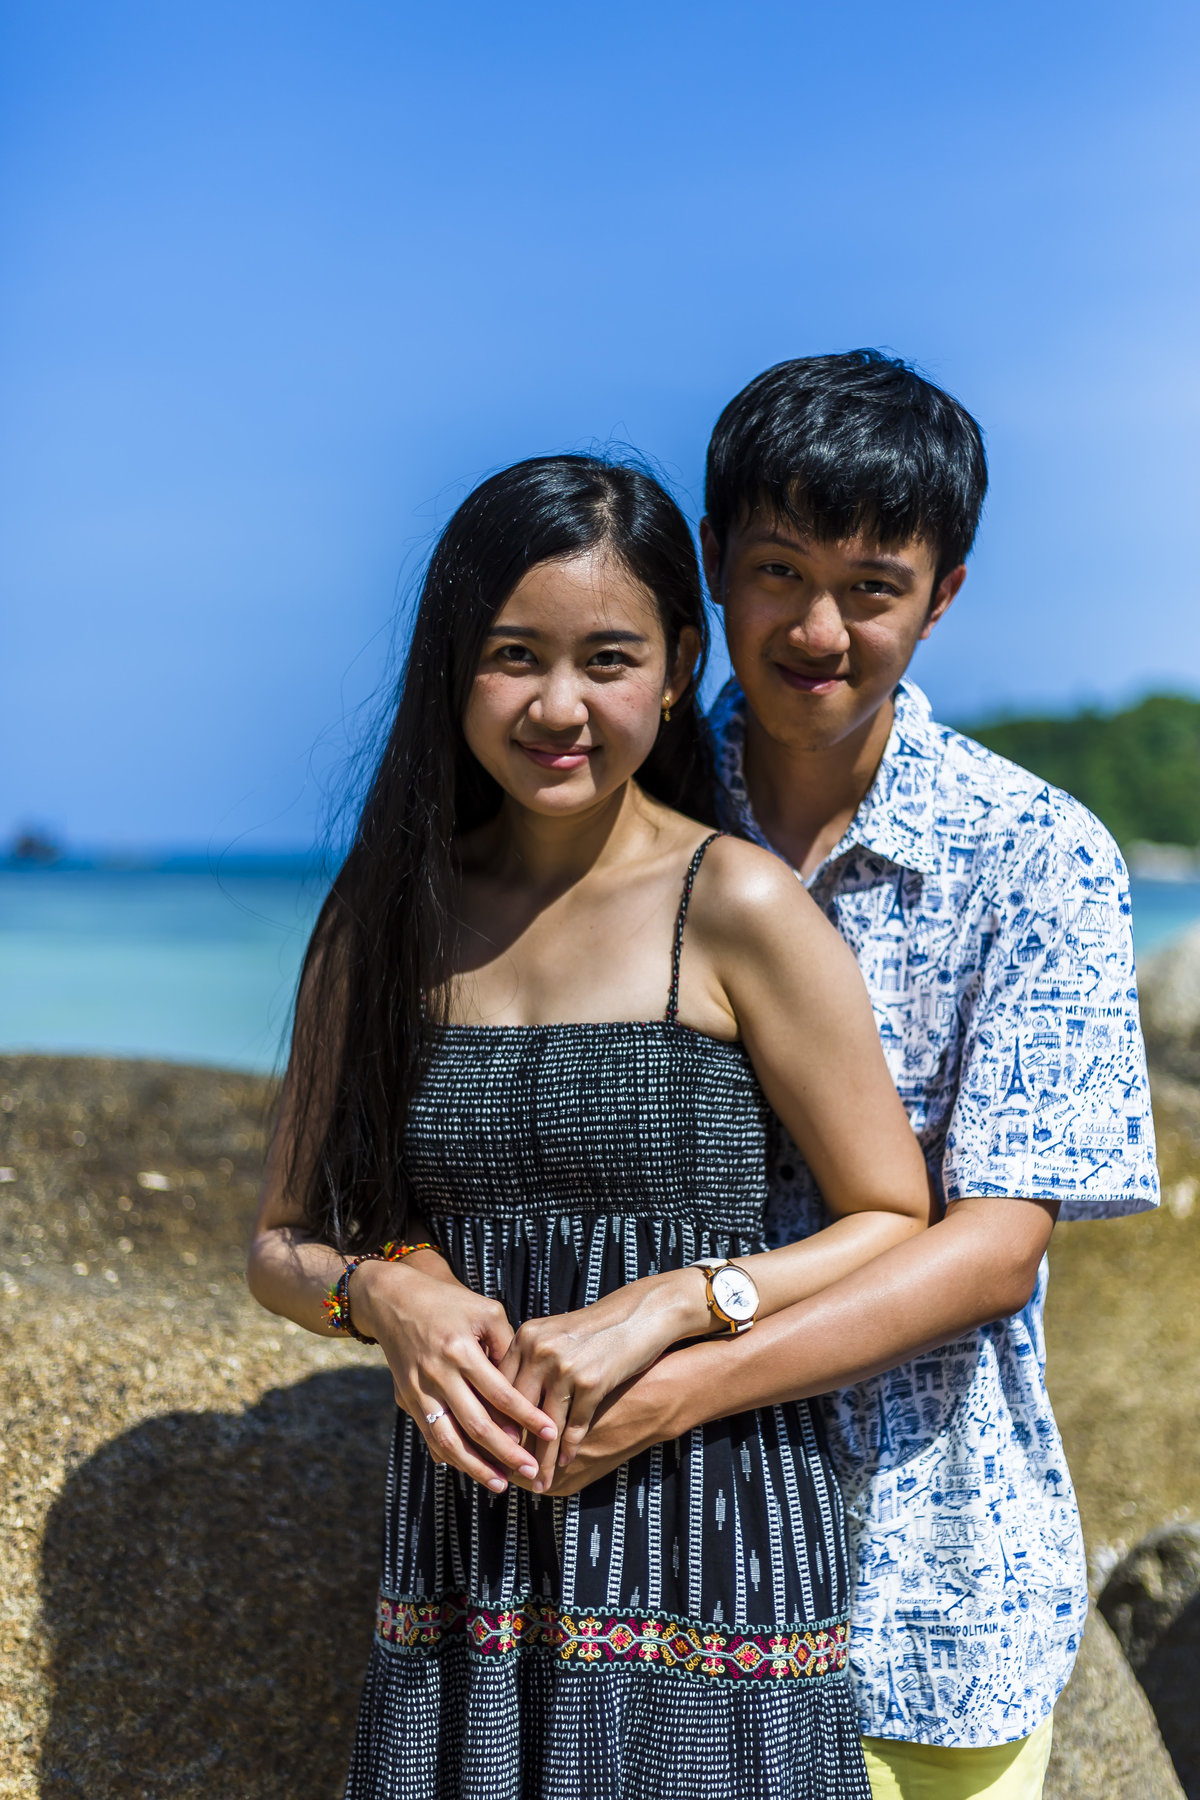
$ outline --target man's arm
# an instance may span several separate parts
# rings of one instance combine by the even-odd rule
[[[1020,1311],[1031,1296],[1058,1210],[1056,1202],[972,1197],[952,1203],[945,1218],[926,1232],[885,1253],[815,1295],[760,1322],[742,1337],[711,1340],[672,1352],[618,1393],[599,1415],[571,1464],[556,1475],[553,1493],[573,1493],[639,1451],[681,1435],[704,1422],[758,1407],[809,1397],[863,1381],[988,1322]]]

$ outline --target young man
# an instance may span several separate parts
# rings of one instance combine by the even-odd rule
[[[987,480],[977,424],[951,397],[875,351],[787,362],[758,377],[721,414],[709,450],[703,545],[710,587],[723,612],[735,676],[714,709],[727,824],[788,860],[857,952],[895,1079],[923,1146],[943,1217],[924,1235],[734,1341],[690,1346],[646,1372],[599,1421],[567,1479],[574,1489],[629,1452],[741,1407],[818,1394],[849,1509],[856,1565],[852,1660],[875,1796],[1038,1796],[1049,1751],[1052,1708],[1075,1659],[1088,1601],[1078,1511],[1043,1379],[1044,1253],[1056,1218],[1101,1218],[1150,1208],[1158,1202],[1151,1115],[1136,999],[1126,871],[1108,834],[1079,803],[934,721],[905,669],[960,590]],[[793,1147],[780,1138],[772,1162],[772,1236],[779,1243],[821,1228],[821,1199]]]

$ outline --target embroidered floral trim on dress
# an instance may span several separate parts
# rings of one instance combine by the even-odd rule
[[[377,1614],[377,1638],[390,1652],[431,1656],[460,1643],[480,1657],[502,1659],[521,1649],[552,1653],[561,1664],[577,1667],[637,1664],[708,1678],[732,1680],[811,1679],[843,1674],[848,1660],[849,1624],[841,1620],[807,1630],[741,1632],[714,1624],[683,1621],[665,1615],[561,1610],[552,1603],[532,1597],[495,1609],[472,1605],[464,1595],[448,1595],[426,1599],[399,1599],[380,1593]]]

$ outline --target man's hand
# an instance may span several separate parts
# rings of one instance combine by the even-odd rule
[[[611,1393],[597,1409],[590,1428],[566,1467],[554,1467],[550,1488],[541,1490],[557,1497],[577,1493],[644,1449],[677,1437],[695,1421],[683,1423],[678,1407],[678,1385],[672,1378],[672,1369],[679,1353],[669,1353],[638,1377]],[[533,1480],[511,1474],[512,1484],[533,1491]]]
[[[539,1465],[533,1491],[549,1492],[559,1461],[564,1470],[592,1431],[598,1408],[678,1341],[706,1333],[712,1325],[701,1271],[686,1267],[627,1283],[594,1303],[571,1312],[530,1320],[521,1325],[500,1365],[500,1373],[533,1407],[538,1407],[556,1426],[558,1435],[536,1446]]]

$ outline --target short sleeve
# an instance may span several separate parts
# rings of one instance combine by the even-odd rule
[[[1060,1201],[1060,1220],[1138,1213],[1158,1205],[1159,1192],[1149,1088],[1137,1000],[1128,876],[1114,841],[1085,808],[1055,790],[1043,790],[1036,804],[992,844],[992,902],[987,909],[977,982],[964,998],[964,1036],[959,1089],[945,1141],[943,1172],[946,1200],[990,1194]]]

